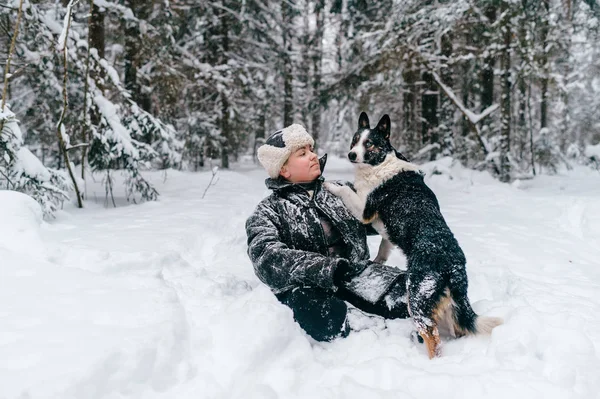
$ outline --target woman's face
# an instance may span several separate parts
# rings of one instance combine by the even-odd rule
[[[292,183],[304,183],[313,181],[321,175],[320,165],[316,154],[312,151],[312,147],[309,145],[298,149],[291,154],[286,163],[282,168],[279,174]]]

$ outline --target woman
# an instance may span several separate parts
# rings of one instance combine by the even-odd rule
[[[258,150],[258,159],[269,175],[265,185],[274,192],[260,202],[246,223],[249,256],[259,279],[272,289],[277,298],[292,309],[295,319],[306,332],[317,341],[328,341],[349,334],[347,319],[347,302],[366,312],[389,318],[408,318],[405,294],[406,275],[399,269],[371,262],[366,238],[367,228],[349,213],[339,198],[322,188],[322,174],[327,156],[319,160],[313,150],[314,140],[301,125],[294,124],[273,134]]]

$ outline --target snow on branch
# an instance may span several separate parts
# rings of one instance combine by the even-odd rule
[[[430,71],[435,81],[449,98],[459,109],[464,115],[473,125],[477,125],[478,123],[497,109],[499,108],[499,104],[494,104],[485,109],[484,111],[479,114],[476,114],[465,107],[452,90],[452,89],[445,85],[442,80],[436,72]]]
[[[66,38],[68,34],[69,28],[72,12],[73,7],[80,1],[78,0],[70,0],[67,6],[67,11],[64,18],[63,23],[63,27],[60,35],[58,40],[57,51],[61,52],[64,51]]]

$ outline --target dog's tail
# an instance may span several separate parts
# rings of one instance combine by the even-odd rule
[[[469,335],[485,334],[489,335],[494,328],[504,323],[503,320],[497,317],[492,317],[480,316],[475,313],[472,308],[469,300],[467,296],[467,285],[466,270],[463,268],[455,268],[449,283],[449,289],[452,300],[454,315],[453,313],[454,328],[456,336]]]
[[[465,294],[459,297],[453,296],[453,319],[455,336],[472,335],[477,335],[482,334],[489,335],[495,327],[503,324],[503,318],[491,317],[477,315],[473,310]]]
[[[495,327],[499,326],[499,325],[503,324],[503,319],[498,317],[477,316],[476,323],[476,334],[484,334],[489,335]]]

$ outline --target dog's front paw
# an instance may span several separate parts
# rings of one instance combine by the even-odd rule
[[[331,182],[327,182],[327,181],[323,183],[323,187],[328,191],[337,196],[340,196],[346,186],[344,186]]]

